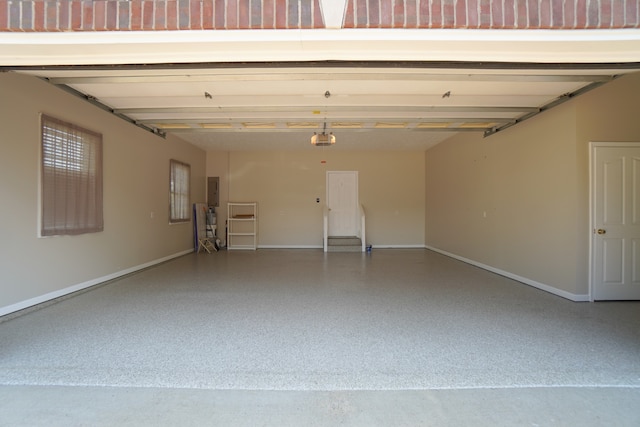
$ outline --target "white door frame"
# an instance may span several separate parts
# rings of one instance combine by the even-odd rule
[[[589,291],[589,301],[594,302],[594,296],[595,276],[594,272],[595,266],[594,258],[595,254],[594,243],[594,231],[597,225],[595,222],[595,199],[594,195],[595,189],[595,150],[599,147],[640,147],[640,142],[592,142],[589,143],[589,269],[588,273]]]

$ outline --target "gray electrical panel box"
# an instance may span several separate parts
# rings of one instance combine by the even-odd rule
[[[208,206],[213,207],[219,207],[219,177],[207,177],[207,202]]]

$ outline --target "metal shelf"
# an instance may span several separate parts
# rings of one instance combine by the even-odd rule
[[[230,250],[242,249],[247,250],[257,250],[257,202],[228,202],[228,214],[227,219],[228,223],[227,238],[227,249]]]

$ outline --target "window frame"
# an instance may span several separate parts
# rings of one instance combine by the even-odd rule
[[[169,196],[169,224],[175,224],[191,222],[191,184],[191,168],[190,164],[170,158]],[[177,173],[186,174],[186,178],[183,176],[177,176]]]

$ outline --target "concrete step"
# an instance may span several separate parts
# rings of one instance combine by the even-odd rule
[[[350,236],[328,237],[328,243],[327,252],[362,252],[361,239],[356,237]]]
[[[361,239],[357,237],[351,236],[333,236],[328,238],[328,246],[361,246]]]
[[[361,252],[362,250],[361,246],[357,246],[353,245],[355,246],[328,246],[327,248],[327,252]]]

